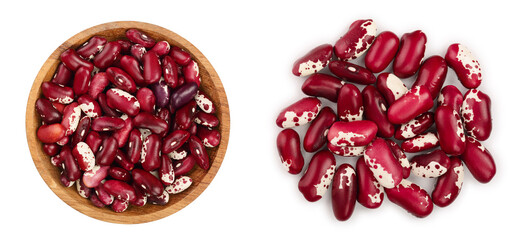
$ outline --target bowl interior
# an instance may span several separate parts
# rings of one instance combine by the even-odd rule
[[[41,176],[56,195],[73,208],[91,217],[105,221],[117,223],[139,223],[153,221],[175,213],[186,206],[201,194],[213,179],[223,160],[228,143],[229,131],[229,110],[227,100],[223,86],[215,70],[199,50],[186,40],[178,35],[164,28],[147,23],[126,21],[127,22],[111,22],[89,28],[77,34],[65,42],[55,50],[43,65],[34,82],[28,100],[26,115],[26,131],[29,148],[34,162]],[[196,166],[188,175],[193,179],[193,184],[181,194],[171,195],[169,203],[163,206],[148,204],[142,207],[130,206],[124,213],[115,213],[109,208],[97,208],[87,199],[82,198],[77,192],[75,186],[66,189],[60,182],[60,171],[50,163],[50,157],[43,152],[42,143],[37,139],[36,132],[41,123],[34,106],[37,99],[42,96],[41,87],[42,82],[51,80],[60,62],[60,54],[69,48],[75,49],[95,35],[104,37],[109,41],[124,39],[126,30],[132,28],[137,28],[156,40],[167,40],[171,45],[186,49],[198,64],[202,81],[201,88],[212,99],[217,110],[215,114],[220,121],[219,129],[221,136],[221,141],[219,146],[208,150],[212,166],[206,171]]]

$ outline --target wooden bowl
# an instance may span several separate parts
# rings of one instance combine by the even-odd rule
[[[29,95],[26,112],[26,131],[29,148],[35,165],[43,179],[55,194],[71,207],[88,216],[104,221],[116,223],[142,223],[157,220],[173,214],[186,206],[197,198],[211,182],[219,169],[224,157],[228,142],[230,126],[230,118],[227,98],[222,84],[216,72],[207,59],[195,46],[177,34],[162,27],[142,22],[123,21],[106,23],[92,27],[81,32],[70,38],[56,49],[45,62],[35,79]],[[109,41],[125,38],[126,29],[136,28],[144,32],[156,40],[166,40],[173,46],[177,46],[187,50],[198,64],[202,81],[201,88],[212,99],[217,109],[216,115],[220,121],[219,128],[221,135],[221,141],[219,146],[208,150],[211,161],[211,167],[206,171],[196,166],[188,175],[193,179],[193,184],[185,191],[179,194],[171,195],[169,203],[163,206],[148,204],[142,207],[130,206],[124,213],[116,213],[108,207],[100,208],[93,206],[90,200],[81,197],[77,192],[75,186],[66,189],[60,182],[60,171],[50,163],[50,157],[43,152],[42,144],[37,138],[37,130],[41,123],[40,117],[35,111],[35,101],[42,96],[41,87],[42,82],[51,80],[60,62],[60,54],[71,47],[75,49],[95,35],[105,37]]]

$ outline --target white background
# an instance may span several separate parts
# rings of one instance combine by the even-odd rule
[[[408,2],[349,1],[329,3],[322,1],[268,1],[264,2],[198,1],[130,1],[117,3],[109,1],[56,2],[46,1],[1,3],[0,12],[1,37],[0,70],[1,135],[0,140],[0,219],[0,239],[29,237],[96,239],[130,239],[123,237],[173,239],[207,238],[268,239],[274,238],[325,239],[340,237],[362,239],[369,237],[396,239],[420,238],[439,239],[457,238],[492,239],[506,237],[529,236],[532,195],[530,189],[532,162],[530,155],[530,93],[532,85],[530,76],[532,47],[530,28],[532,18],[528,7],[512,1],[503,1],[493,5],[482,1],[475,3],[463,1],[430,1]],[[94,25],[117,20],[135,20],[156,24],[176,32],[194,44],[210,61],[222,79],[228,97],[231,113],[231,132],[228,150],[218,175],[202,195],[178,213],[154,222],[137,225],[110,224],[83,215],[62,202],[46,185],[37,172],[29,153],[25,136],[25,107],[31,85],[42,64],[56,47],[75,34]],[[436,207],[429,217],[419,220],[386,199],[379,209],[369,210],[357,204],[354,215],[347,222],[339,222],[333,217],[329,194],[317,203],[307,203],[297,189],[298,177],[283,171],[275,146],[275,137],[280,130],[275,126],[275,118],[281,109],[304,96],[300,90],[303,80],[291,74],[292,62],[312,48],[323,43],[334,43],[355,19],[373,18],[380,31],[390,30],[399,35],[422,28],[428,39],[426,56],[435,54],[444,55],[448,44],[459,42],[467,45],[482,65],[484,81],[480,89],[491,96],[494,128],[490,139],[484,143],[495,159],[498,172],[490,184],[480,184],[467,172],[461,194],[453,204],[443,209]],[[431,190],[433,182],[421,181],[423,186]],[[456,82],[453,71],[449,71],[448,81]],[[413,80],[406,80],[408,87]]]

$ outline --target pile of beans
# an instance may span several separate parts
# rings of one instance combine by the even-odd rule
[[[315,153],[299,182],[299,190],[308,201],[319,201],[332,183],[332,206],[335,217],[341,221],[349,219],[357,202],[368,208],[378,208],[382,203],[385,193],[390,201],[402,207],[417,217],[426,217],[433,211],[433,204],[444,207],[452,203],[459,194],[464,178],[464,162],[475,179],[482,183],[488,183],[496,173],[494,160],[489,152],[480,142],[489,138],[491,130],[490,97],[478,89],[482,80],[481,69],[478,62],[467,48],[460,44],[453,44],[448,47],[445,57],[432,56],[423,60],[427,38],[421,30],[405,33],[400,39],[393,33],[388,31],[378,34],[375,23],[371,20],[357,20],[351,24],[348,31],[334,45],[324,44],[313,49],[294,63],[292,71],[295,76],[309,76],[303,84],[302,91],[308,96],[283,109],[275,122],[282,129],[277,138],[277,145],[282,164],[290,174],[299,174],[305,165],[299,135],[293,128],[310,123],[303,140],[303,148],[306,152]],[[432,195],[408,179],[411,174],[423,178],[437,178]],[[443,87],[449,67],[453,69],[461,83],[468,91],[463,95],[457,87],[450,85]],[[346,157],[359,157],[355,164],[346,163],[337,167],[335,155]],[[409,90],[401,79],[416,76],[414,84]],[[320,97],[336,103],[336,113],[331,107],[324,107]],[[362,57],[365,52],[364,67],[348,61]],[[409,160],[405,153],[419,153]],[[392,73],[383,72],[392,63]],[[322,72],[327,65],[332,75]],[[357,86],[351,83],[365,86],[361,93]]]
[[[172,46],[166,41],[156,41],[137,29],[130,29],[125,32],[126,39],[110,41],[96,35],[77,49],[68,49],[60,55],[61,61],[52,80],[42,84],[42,97],[36,101],[35,107],[43,122],[36,133],[43,145],[44,152],[51,157],[52,164],[61,170],[60,180],[64,186],[70,187],[76,184],[79,195],[90,200],[97,207],[109,206],[116,212],[124,212],[129,205],[142,206],[148,203],[163,205],[168,203],[170,194],[178,194],[192,185],[192,179],[185,175],[197,165],[204,170],[209,169],[210,161],[206,148],[216,147],[220,141],[220,133],[216,128],[220,122],[214,114],[216,110],[212,100],[199,88],[201,81],[198,65],[185,50]]]

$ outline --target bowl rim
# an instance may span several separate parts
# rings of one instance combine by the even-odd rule
[[[179,211],[195,200],[207,187],[211,183],[218,171],[224,158],[228,145],[230,125],[230,117],[227,97],[222,83],[217,73],[205,56],[191,43],[179,35],[165,28],[150,23],[134,21],[114,21],[93,26],[76,34],[57,47],[44,63],[36,76],[29,93],[26,109],[25,124],[28,147],[35,166],[42,178],[53,192],[57,196],[68,205],[83,214],[96,219],[112,223],[133,224],[151,222],[166,217]],[[41,85],[50,69],[57,66],[60,61],[59,57],[62,52],[83,40],[87,40],[100,32],[122,28],[128,28],[148,29],[183,45],[200,67],[200,71],[204,70],[209,76],[220,102],[217,113],[220,123],[219,130],[221,134],[221,140],[213,159],[211,155],[211,166],[196,187],[189,191],[187,195],[178,201],[166,206],[162,209],[139,215],[124,215],[124,213],[116,213],[108,208],[97,208],[89,204],[79,202],[87,200],[78,195],[75,199],[66,191],[73,191],[57,182],[46,169],[45,163],[51,166],[49,161],[50,157],[42,153],[42,144],[37,138],[36,130],[41,123],[31,125],[37,115],[35,108],[35,102],[41,95]],[[43,155],[47,158],[42,160]],[[100,210],[95,212],[95,208]]]

